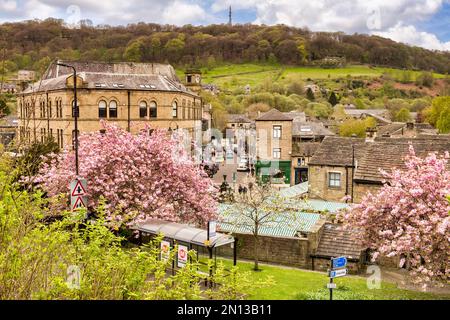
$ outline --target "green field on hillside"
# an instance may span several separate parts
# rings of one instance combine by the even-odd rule
[[[230,64],[217,67],[211,69],[203,68],[202,82],[205,84],[210,83],[217,85],[225,90],[232,90],[238,88],[242,88],[248,84],[252,87],[259,85],[267,78],[272,79],[272,81],[288,78],[293,76],[308,82],[308,79],[315,80],[344,78],[350,75],[351,77],[374,78],[381,76],[384,72],[395,76],[400,74],[405,71],[390,68],[372,67],[365,65],[351,65],[341,68],[326,69],[318,67],[303,67],[281,66],[250,64]],[[419,71],[409,71],[411,76],[413,82],[420,73]],[[180,79],[184,79],[184,70],[176,70]],[[446,77],[444,75],[435,73],[433,77],[438,78]]]
[[[252,270],[254,264],[247,262],[242,262],[238,261],[238,266],[241,271],[249,272],[252,282],[266,279],[268,276],[272,278],[273,284],[254,290],[255,292],[251,294],[250,299],[287,300],[306,300],[329,299],[329,290],[325,287],[329,280],[326,273],[303,270],[299,269],[265,265],[261,265],[262,271],[256,272]],[[337,284],[337,288],[334,292],[334,299],[339,300],[394,300],[417,299],[450,299],[450,295],[440,295],[397,288],[395,284],[382,281],[380,289],[368,289],[367,284],[367,279],[361,276],[348,276],[346,277],[336,278],[334,282]],[[227,267],[231,266],[231,261],[226,259],[218,259]]]

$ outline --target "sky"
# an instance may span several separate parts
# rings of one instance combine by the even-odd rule
[[[95,24],[122,25],[140,22],[182,25],[187,24],[200,25],[228,23],[228,7],[231,6],[233,23],[248,23],[272,25],[283,24],[299,27],[307,27],[313,31],[341,31],[347,33],[361,33],[379,35],[397,41],[430,49],[450,51],[450,0],[277,0],[107,0],[0,0],[0,23],[33,19],[44,19],[49,17],[60,18],[75,26],[79,20],[89,19]]]

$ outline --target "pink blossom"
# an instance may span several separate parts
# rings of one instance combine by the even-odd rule
[[[188,222],[204,226],[208,220],[214,219],[216,214],[216,201],[213,192],[214,188],[211,179],[194,163],[183,149],[177,150],[175,159],[173,150],[179,149],[178,142],[170,137],[165,130],[155,129],[150,136],[148,127],[137,135],[133,135],[113,125],[103,122],[106,133],[89,133],[80,136],[79,145],[80,176],[88,181],[89,207],[97,207],[101,195],[107,200],[107,214],[111,217],[120,213],[121,218],[111,219],[119,223],[132,223],[141,221],[151,217],[174,221]],[[51,161],[50,165],[43,165],[36,180],[51,197],[62,193],[68,195],[68,184],[75,178],[74,165],[75,158],[73,151],[66,150]],[[61,203],[60,207],[66,207],[67,203]]]
[[[386,182],[376,195],[367,194],[360,203],[352,206],[341,215],[346,227],[361,231],[364,245],[376,250],[373,256],[374,260],[380,255],[391,257],[399,257],[401,266],[406,263],[406,256],[413,276],[419,281],[447,281],[450,276],[450,269],[447,264],[450,259],[450,204],[446,197],[450,194],[450,174],[447,169],[448,153],[439,157],[435,154],[430,154],[424,159],[415,156],[414,149],[410,146],[410,153],[405,162],[407,170],[394,169],[391,173],[383,172]]]

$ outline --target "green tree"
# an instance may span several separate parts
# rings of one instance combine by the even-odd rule
[[[408,111],[410,107],[408,101],[407,101],[403,99],[396,98],[394,99],[387,100],[386,107],[389,111],[390,118],[395,121],[396,117],[400,110],[404,109],[408,109]]]
[[[328,119],[333,112],[333,109],[331,105],[327,103],[321,103],[313,102],[308,104],[304,112],[310,116],[315,117],[319,119]]]
[[[216,68],[217,63],[215,57],[212,55],[208,57],[207,62],[207,66],[208,70],[212,70],[215,66]]]
[[[432,87],[434,82],[434,77],[432,73],[430,72],[424,71],[417,77],[416,81],[416,85],[430,87]]]
[[[329,97],[328,102],[333,106],[334,106],[339,102],[337,97],[334,91],[332,91]]]
[[[132,41],[125,49],[124,57],[127,61],[134,62],[141,62],[143,55],[144,44],[142,40]]]
[[[366,123],[364,120],[356,119],[349,119],[345,121],[339,126],[339,135],[345,137],[350,137],[354,135],[358,137],[363,138],[366,136],[366,127],[367,129]]]
[[[315,96],[311,88],[308,87],[306,91],[306,96],[308,100],[313,101],[315,100]]]
[[[440,114],[439,118],[436,125],[440,133],[447,134],[445,133],[450,133],[450,105],[446,105],[448,106],[444,107]]]
[[[287,86],[287,90],[286,90],[288,95],[294,94],[299,95],[303,95],[304,93],[304,86],[303,82],[299,81],[291,81]]]
[[[406,122],[411,121],[411,115],[409,109],[403,107],[403,108],[398,111],[395,115],[394,119],[392,120],[396,121],[401,122]]]
[[[449,107],[450,107],[450,96],[444,96],[442,97],[437,97],[433,99],[431,106],[425,109],[424,112],[427,121],[434,126],[437,126],[437,123],[440,118],[442,112]]]
[[[184,40],[179,38],[175,38],[170,40],[169,40],[164,47],[166,52],[168,55],[170,61],[175,61],[181,57],[185,44]]]
[[[3,115],[8,115],[10,112],[9,105],[8,107],[7,101],[8,101],[6,97],[2,95],[0,95],[0,114]]]
[[[268,59],[268,63],[271,65],[276,65],[278,63],[278,59],[276,57],[274,53],[270,53]]]

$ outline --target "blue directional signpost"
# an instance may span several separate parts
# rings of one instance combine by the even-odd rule
[[[345,267],[347,264],[347,258],[343,256],[342,257],[334,258],[331,259],[332,263],[332,269],[337,269]]]
[[[333,291],[336,287],[336,284],[332,282],[334,278],[342,277],[347,275],[348,271],[345,267],[346,267],[347,263],[347,258],[343,256],[342,257],[332,258],[331,261],[331,268],[329,272],[330,281],[328,285],[326,286],[329,288],[330,292],[330,300],[332,300]]]

